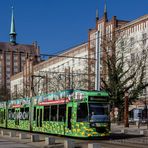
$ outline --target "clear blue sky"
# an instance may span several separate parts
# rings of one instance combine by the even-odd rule
[[[98,7],[99,11],[100,18],[103,14],[104,4],[104,0],[13,0],[17,37],[17,42],[21,44],[32,44],[33,41],[37,41],[41,49],[41,53],[45,53],[52,54],[58,52],[56,51],[61,51],[74,46],[83,42],[87,41],[88,33],[88,29],[95,26],[95,12]],[[107,0],[107,8],[109,19],[114,15],[117,16],[118,19],[133,20],[148,13],[148,0]],[[1,0],[0,7],[0,42],[8,42],[9,40],[10,23],[11,13],[11,0]]]

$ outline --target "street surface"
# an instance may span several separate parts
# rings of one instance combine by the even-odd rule
[[[68,139],[74,143],[75,147],[76,148],[88,148],[88,143],[98,143],[101,147],[99,148],[147,148],[148,146],[148,135],[143,136],[143,131],[144,131],[148,132],[147,126],[141,126],[139,129],[138,127],[134,125],[130,125],[130,127],[125,129],[123,125],[120,125],[112,124],[111,128],[112,130],[112,134],[109,140],[85,140],[73,139],[62,137],[56,137],[55,135],[56,140],[55,144],[51,145],[45,145],[45,140],[44,142],[45,136],[46,135],[40,135],[40,141],[38,142],[31,142],[30,138],[22,139],[20,140],[17,135],[17,137],[9,137],[7,134],[3,136],[0,135],[0,148],[38,148],[36,147],[45,148],[64,148],[64,140]],[[124,132],[123,134],[123,130],[126,130],[125,134]],[[142,135],[141,133],[142,130]]]
[[[16,141],[13,141],[9,139],[0,137],[0,148],[32,148],[32,146],[30,146],[24,143],[25,144],[20,143]]]

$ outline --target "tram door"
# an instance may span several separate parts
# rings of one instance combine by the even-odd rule
[[[0,124],[3,124],[5,119],[5,109],[0,109]]]
[[[15,111],[15,125],[18,126],[19,126],[20,114],[20,108],[16,108]]]
[[[72,121],[71,123],[72,119],[72,105],[69,104],[68,106],[68,110],[67,121],[68,122],[67,126],[71,131],[71,127]]]
[[[36,126],[38,127],[42,127],[43,113],[43,106],[39,106],[37,107],[36,108]]]

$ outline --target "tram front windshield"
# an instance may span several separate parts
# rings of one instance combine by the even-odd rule
[[[105,122],[109,121],[108,114],[109,114],[108,111],[109,113],[108,105],[107,104],[95,103],[89,103],[89,111],[90,119],[89,117],[91,123],[92,122]]]

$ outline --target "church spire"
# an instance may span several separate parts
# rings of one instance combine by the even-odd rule
[[[107,9],[106,0],[105,0],[104,9],[104,17],[106,21],[108,20],[107,15]]]
[[[98,8],[97,10],[96,8],[96,21],[99,20]]]
[[[16,34],[17,36],[15,29],[15,24],[14,13],[14,9],[12,5],[12,9],[11,22],[11,26],[9,36],[10,34],[10,42],[16,44]]]

